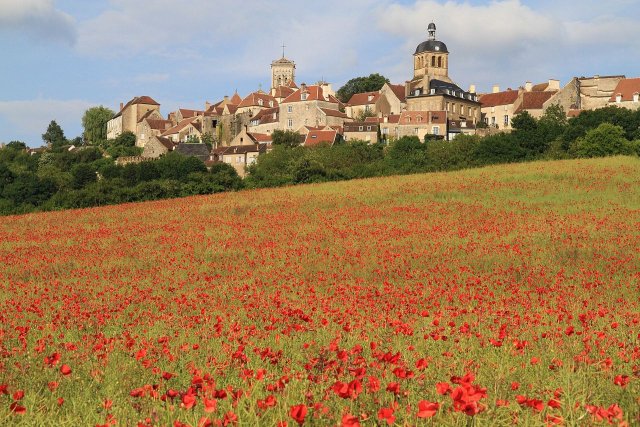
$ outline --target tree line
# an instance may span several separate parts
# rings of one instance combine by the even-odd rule
[[[451,141],[438,140],[427,137],[422,142],[416,137],[404,137],[388,143],[369,144],[363,141],[340,141],[331,146],[302,147],[300,134],[288,131],[274,131],[273,136],[273,150],[260,156],[249,168],[247,177],[243,181],[231,166],[219,162],[208,169],[201,160],[171,152],[156,160],[118,166],[115,161],[118,157],[138,155],[141,149],[135,146],[135,135],[127,131],[114,140],[105,140],[106,133],[84,134],[82,138],[67,141],[57,123],[52,122],[42,138],[49,147],[42,152],[31,153],[23,142],[13,141],[0,150],[0,214],[16,214],[37,211],[87,207],[238,190],[403,174],[455,170],[504,163],[540,160],[640,154],[640,112],[613,107],[583,112],[580,116],[568,120],[560,107],[553,106],[538,120],[525,112],[512,119],[513,132],[483,137],[461,135]]]

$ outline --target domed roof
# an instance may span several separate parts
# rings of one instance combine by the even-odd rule
[[[434,40],[428,40],[419,44],[416,49],[415,54],[419,54],[425,52],[437,52],[448,53],[448,50],[446,44],[440,41]]]

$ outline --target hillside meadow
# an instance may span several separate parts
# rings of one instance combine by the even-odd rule
[[[531,426],[556,425],[638,425],[640,413],[640,161],[630,156],[603,159],[542,162],[498,166],[452,173],[425,174],[239,192],[91,209],[4,217],[0,226],[0,424],[23,426],[109,426],[328,425]]]

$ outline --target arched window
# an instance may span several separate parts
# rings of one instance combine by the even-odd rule
[[[433,56],[431,58],[431,66],[434,67],[435,67],[436,63],[436,58],[437,57]]]
[[[441,68],[442,66],[442,57],[439,56],[438,59],[438,67]]]

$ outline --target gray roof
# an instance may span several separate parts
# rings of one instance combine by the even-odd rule
[[[209,159],[210,151],[206,144],[200,143],[181,143],[175,147],[174,151],[186,156],[190,156],[199,158],[204,161]]]
[[[442,42],[435,40],[428,40],[419,44],[416,49],[415,54],[426,52],[437,52],[448,53],[447,45]]]

